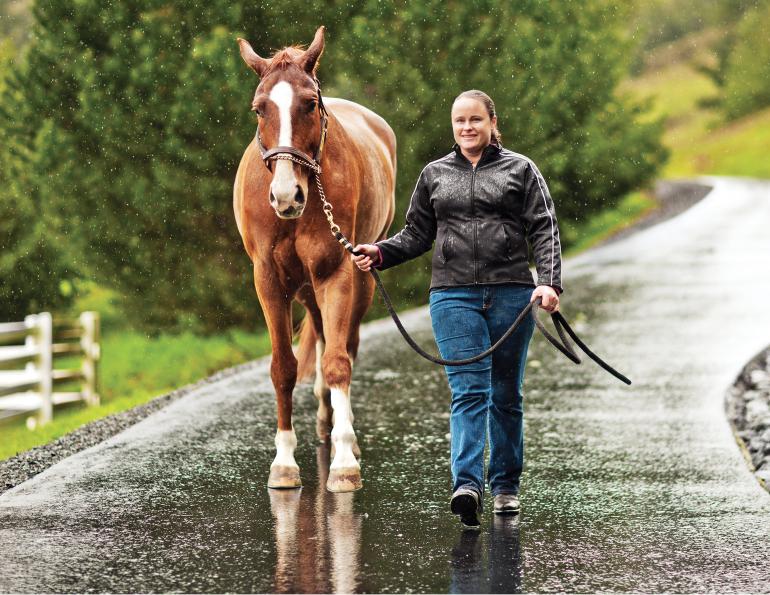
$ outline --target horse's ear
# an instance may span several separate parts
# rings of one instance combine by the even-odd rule
[[[324,36],[325,28],[324,26],[320,26],[315,33],[314,40],[301,57],[299,61],[300,66],[308,73],[314,75],[318,64],[318,61],[324,49]]]
[[[240,53],[243,59],[249,67],[253,69],[261,78],[268,67],[270,61],[259,56],[253,49],[249,42],[241,38],[237,38],[240,49]]]

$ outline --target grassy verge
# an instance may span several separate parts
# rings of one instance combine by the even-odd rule
[[[688,142],[681,142],[674,146],[671,159],[664,172],[667,177],[679,177],[704,174],[742,176],[761,178],[770,178],[770,160],[767,155],[770,147],[770,108],[719,127]]]
[[[565,239],[570,241],[570,248],[565,251],[565,256],[571,256],[590,248],[623,229],[630,226],[656,208],[657,203],[650,193],[641,191],[628,194],[621,199],[616,207],[607,209],[597,214],[588,221],[578,225],[563,222],[559,224],[561,234]]]
[[[102,342],[102,353],[100,391],[102,404],[96,408],[77,404],[57,408],[52,423],[28,431],[24,421],[0,426],[0,461],[35,446],[49,442],[91,421],[141,405],[155,397],[205,377],[223,368],[241,363],[269,353],[270,343],[266,333],[250,334],[244,331],[231,331],[220,336],[202,337],[189,333],[151,337],[132,331],[118,330],[112,333],[106,328]]]

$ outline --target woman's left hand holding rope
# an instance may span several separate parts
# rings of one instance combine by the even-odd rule
[[[547,312],[552,313],[559,311],[559,302],[560,302],[558,294],[553,287],[546,285],[538,285],[532,294],[531,301],[533,301],[539,297],[542,299],[540,307]]]

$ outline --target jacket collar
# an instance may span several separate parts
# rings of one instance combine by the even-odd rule
[[[492,139],[490,143],[483,149],[482,154],[476,166],[477,166],[494,159],[500,154],[502,147],[495,139]],[[462,153],[461,149],[457,143],[454,143],[453,148],[456,155],[462,162],[470,164],[470,162]]]

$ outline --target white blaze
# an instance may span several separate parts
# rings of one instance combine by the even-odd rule
[[[272,89],[268,98],[275,103],[279,110],[280,127],[278,144],[282,146],[292,146],[292,135],[291,108],[293,101],[293,91],[291,85],[285,81],[279,81]]]
[[[291,110],[293,102],[294,93],[290,84],[285,81],[280,81],[270,90],[269,99],[278,107],[280,123],[278,145],[292,147],[292,131]],[[274,176],[271,185],[271,190],[279,206],[288,203],[293,205],[298,181],[294,173],[293,162],[280,159],[274,161]]]

